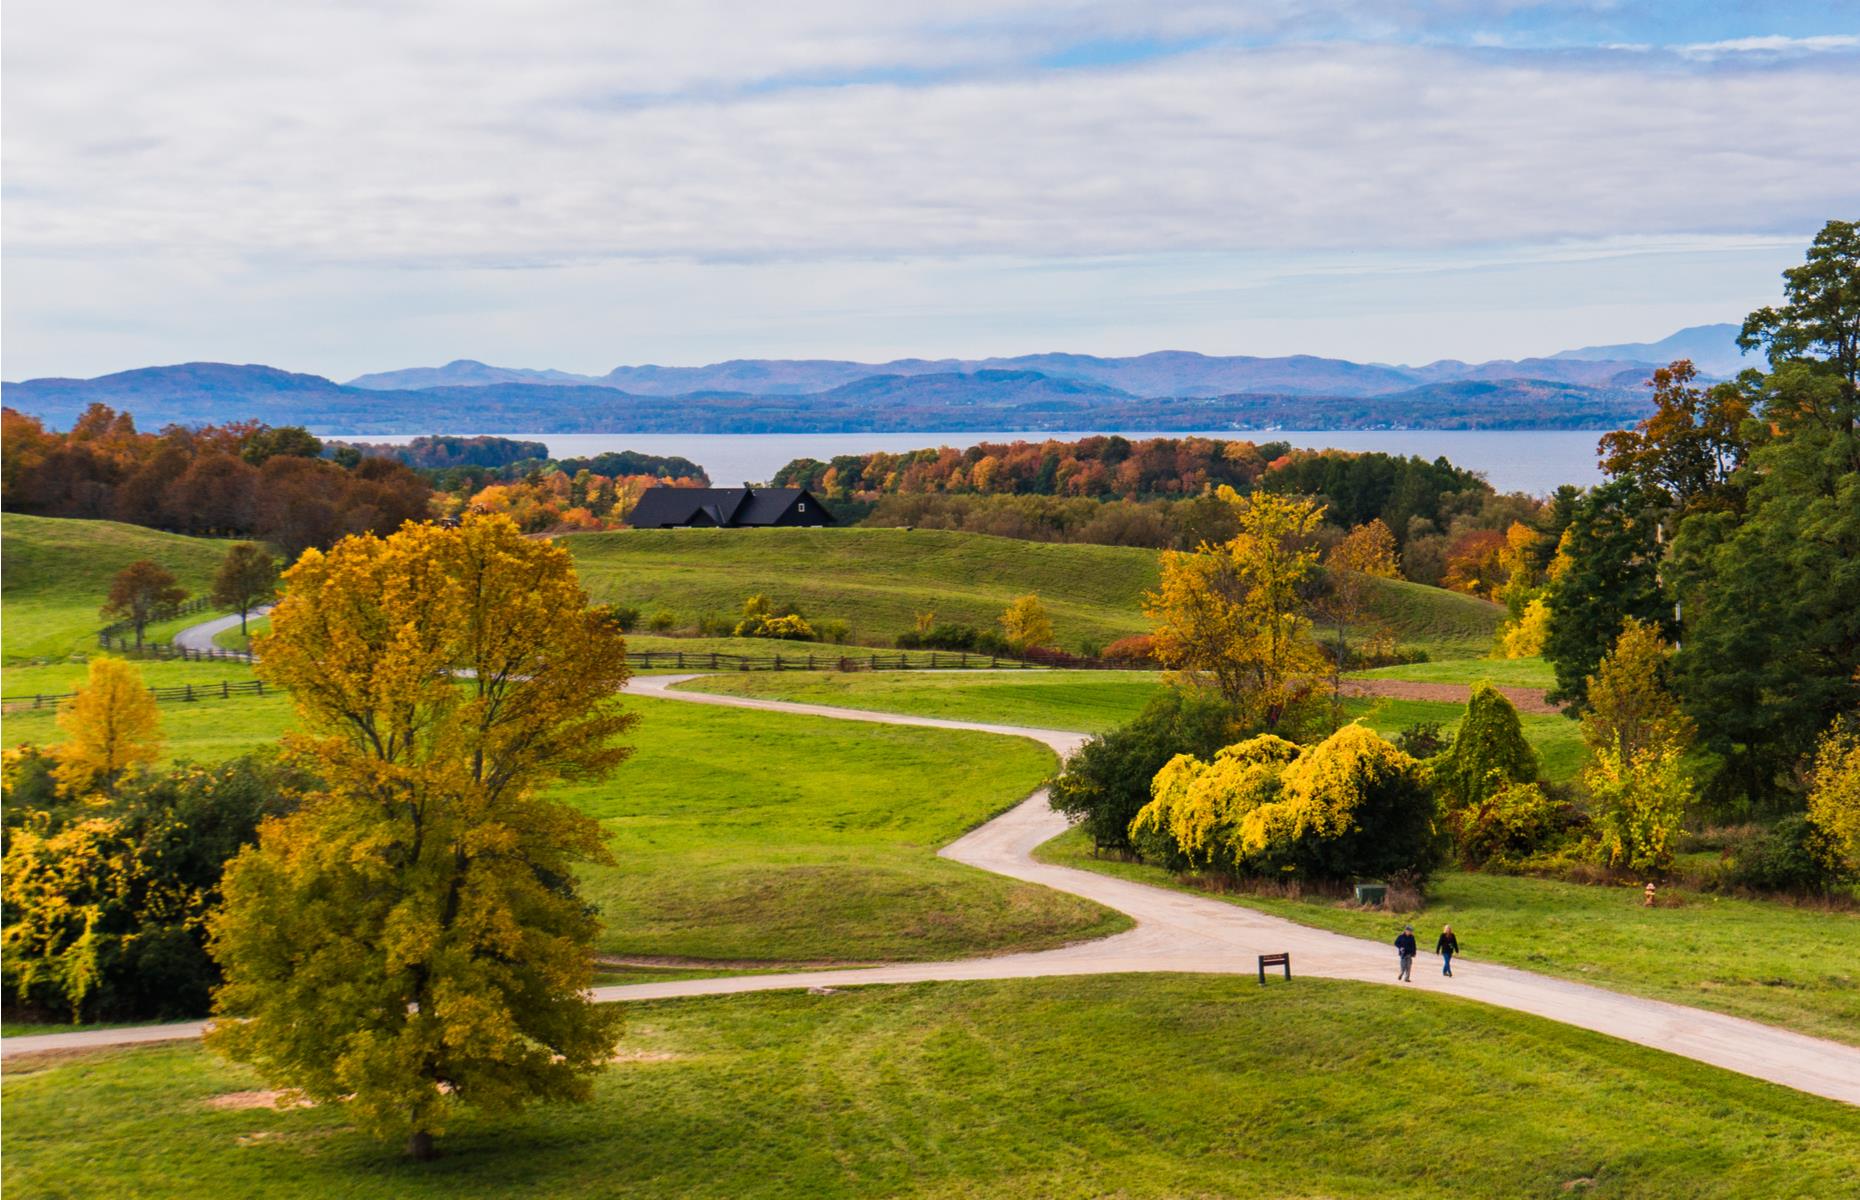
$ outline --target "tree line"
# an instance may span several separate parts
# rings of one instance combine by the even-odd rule
[[[96,403],[65,432],[48,431],[38,419],[8,408],[0,416],[0,450],[5,455],[0,500],[8,510],[47,516],[107,519],[190,534],[249,537],[269,542],[291,556],[310,546],[328,546],[347,534],[389,530],[429,515],[430,485],[407,467],[389,459],[352,455],[341,461],[323,458],[323,443],[299,427],[268,427],[253,421],[192,429],[172,425],[155,434],[137,431],[133,417]]]

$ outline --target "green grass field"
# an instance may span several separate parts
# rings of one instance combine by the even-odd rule
[[[846,619],[856,641],[884,645],[913,627],[916,614],[933,610],[940,619],[991,628],[1010,600],[1028,591],[1038,592],[1049,612],[1060,644],[1073,650],[1148,631],[1140,609],[1141,594],[1156,587],[1158,555],[1148,549],[1032,542],[959,532],[854,527],[838,529],[709,530],[638,530],[564,537],[595,597],[637,607],[646,615],[664,607],[689,624],[705,613],[737,614],[745,597],[758,591],[798,605],[811,617]],[[1503,609],[1470,597],[1397,580],[1378,583],[1374,605],[1402,642],[1423,648],[1436,658],[1486,653]]]
[[[1492,961],[1621,991],[1701,1007],[1860,1045],[1860,913],[1827,911],[1668,889],[1662,893],[1673,906],[1642,908],[1639,888],[1448,871],[1433,883],[1425,910],[1407,915],[1357,910],[1323,897],[1296,899],[1223,893],[1217,898],[1314,926],[1390,943],[1405,921],[1412,921],[1426,951],[1442,924],[1452,924],[1468,959]],[[1199,890],[1157,867],[1093,857],[1088,838],[1074,830],[1038,849],[1036,858],[1158,885]]]
[[[1164,687],[1157,672],[1052,671],[1048,672],[992,672],[955,675],[784,673],[709,676],[680,685],[681,689],[939,717],[1097,733],[1128,721]],[[1409,725],[1437,721],[1450,736],[1465,712],[1463,703],[1355,696],[1344,701],[1345,720],[1359,720],[1391,739]],[[1522,714],[1521,720],[1526,738],[1538,752],[1547,779],[1560,783],[1574,778],[1587,756],[1576,722],[1557,715]]]
[[[620,866],[587,868],[583,884],[608,923],[598,948],[608,954],[783,962],[911,960],[1053,946],[1126,928],[1128,920],[1088,901],[939,859],[934,850],[1029,794],[1053,768],[1051,751],[1031,741],[965,732],[878,726],[636,698],[628,703],[642,718],[628,738],[636,753],[607,783],[564,789],[563,798],[604,822]],[[295,721],[287,697],[240,697],[161,705],[166,760],[212,761],[271,746]],[[6,743],[62,741],[50,709],[7,714]],[[245,670],[227,664],[154,664],[204,674]],[[81,663],[30,670],[82,673]]]
[[[1461,684],[1469,686],[1483,681],[1502,686],[1545,688],[1555,686],[1553,666],[1540,657],[1516,659],[1466,658],[1398,665],[1358,672],[1353,677]]]
[[[11,1063],[4,1083],[8,1131],[3,1180],[9,1194],[69,1197],[549,1197],[1131,1197],[1607,1197],[1626,1200],[1853,1196],[1860,1127],[1851,1108],[1540,1019],[1441,997],[1313,979],[1260,989],[1251,979],[1159,975],[941,984],[634,1004],[619,1059],[599,1080],[592,1103],[500,1117],[463,1115],[440,1140],[440,1159],[416,1164],[354,1131],[339,1106],[280,1110],[235,1105],[262,1082],[191,1044]]]
[[[1158,673],[1122,671],[991,671],[970,673],[920,674],[892,672],[851,674],[794,672],[708,676],[679,685],[680,689],[936,717],[1096,733],[1127,722],[1164,688]]]
[[[0,539],[4,544],[4,568],[0,572],[0,596],[4,597],[5,634],[2,655],[7,663],[40,658],[55,658],[96,649],[95,631],[106,622],[98,614],[115,574],[134,560],[149,559],[167,568],[193,596],[205,592],[229,542],[181,536],[114,522],[58,519],[0,513]],[[199,616],[151,627],[150,636],[168,636]]]

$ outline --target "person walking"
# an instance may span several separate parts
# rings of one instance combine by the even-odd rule
[[[1411,981],[1410,973],[1413,960],[1417,952],[1417,945],[1412,925],[1407,925],[1394,941],[1399,956],[1400,968],[1398,981]]]
[[[1436,951],[1443,958],[1443,976],[1452,976],[1451,966],[1453,957],[1459,950],[1459,944],[1450,924],[1443,925],[1442,931],[1437,940]]]

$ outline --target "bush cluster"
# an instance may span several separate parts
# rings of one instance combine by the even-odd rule
[[[8,1003],[32,1015],[87,1020],[170,1019],[205,1015],[220,972],[205,950],[204,919],[217,904],[223,866],[241,847],[254,842],[260,821],[290,811],[312,781],[267,757],[245,757],[212,767],[183,764],[126,778],[107,793],[74,794],[58,783],[57,752],[25,747],[7,751],[4,775],[4,930],[0,937]]]

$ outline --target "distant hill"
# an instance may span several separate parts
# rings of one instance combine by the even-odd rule
[[[1725,323],[1688,327],[1656,342],[1594,346],[1562,351],[1550,357],[1555,360],[1619,360],[1664,365],[1678,359],[1690,359],[1702,374],[1719,377],[1730,377],[1747,368],[1765,369],[1766,362],[1761,352],[1743,356],[1736,344],[1739,325]]]
[[[132,412],[144,428],[256,419],[272,424],[302,424],[329,434],[685,432],[710,433],[1125,429],[1129,431],[1412,428],[1493,429],[1608,429],[1638,420],[1648,409],[1640,384],[1601,387],[1539,379],[1378,379],[1371,394],[1313,391],[1235,391],[1209,395],[1144,396],[1103,382],[1027,369],[989,368],[863,376],[810,393],[703,390],[658,396],[585,383],[496,382],[393,390],[363,388],[261,366],[192,363],[125,372],[92,380],[44,379],[4,384],[4,403],[63,429],[94,401]]]
[[[735,360],[698,367],[620,366],[601,377],[493,366],[461,359],[438,368],[415,368],[359,376],[347,386],[376,390],[523,384],[608,387],[641,396],[673,396],[707,392],[794,396],[821,394],[872,379],[967,378],[979,386],[997,387],[1001,372],[1081,382],[1139,398],[1208,398],[1237,395],[1302,395],[1355,397],[1388,395],[1429,383],[1477,380],[1527,379],[1610,388],[1640,386],[1650,369],[1639,361],[1597,362],[1544,358],[1469,364],[1449,359],[1418,367],[1363,363],[1305,355],[1273,357],[1214,356],[1182,351],[1164,351],[1122,358],[1053,353],[968,360],[904,359],[872,364],[838,360]]]

